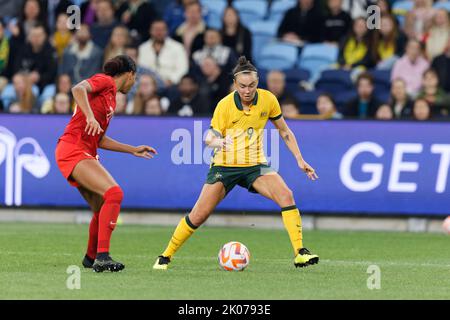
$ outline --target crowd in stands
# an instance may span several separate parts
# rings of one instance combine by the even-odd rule
[[[75,104],[70,90],[73,85],[101,71],[105,61],[119,54],[128,54],[137,64],[137,82],[128,95],[117,93],[116,115],[181,116],[211,116],[218,101],[233,90],[231,71],[239,56],[244,55],[259,68],[260,87],[270,90],[279,100],[284,116],[291,119],[373,119],[450,120],[450,1],[414,0],[226,0],[149,0],[18,0],[0,2],[0,113],[71,114]],[[323,45],[322,50],[336,51],[334,60],[317,70],[302,69],[302,52],[314,45]],[[295,60],[287,68],[265,63],[265,48],[276,42],[295,49]],[[260,22],[273,23],[272,34],[265,42],[257,41],[260,30],[254,26]],[[69,28],[75,22],[69,8],[72,4],[79,5],[81,15],[79,28]],[[375,28],[371,27],[370,11],[366,8],[375,4],[380,14]],[[265,16],[252,16],[252,9],[266,7]],[[283,2],[285,7],[275,19],[275,9],[282,7]],[[247,8],[237,3],[249,2]]]

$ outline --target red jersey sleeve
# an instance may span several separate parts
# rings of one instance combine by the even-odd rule
[[[91,77],[91,78],[87,79],[87,80],[90,85],[92,89],[91,93],[95,93],[106,89],[115,86],[115,84],[113,78],[104,74],[96,74]]]

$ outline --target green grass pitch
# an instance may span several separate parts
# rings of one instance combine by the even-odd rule
[[[201,227],[177,254],[168,271],[152,271],[152,264],[165,246],[172,232],[173,227],[160,227],[121,225],[115,231],[112,242],[112,257],[126,264],[126,269],[120,273],[97,273],[81,268],[81,289],[69,290],[66,286],[68,265],[81,265],[87,239],[88,225],[11,223],[1,223],[0,228],[0,299],[290,299],[450,299],[450,237],[443,234],[376,232],[304,231],[305,246],[320,256],[319,265],[296,269],[293,265],[292,250],[285,230],[260,230],[252,228],[227,228]],[[219,270],[217,256],[220,246],[229,241],[240,241],[248,247],[251,253],[250,265],[244,272],[228,272]],[[368,275],[367,270],[370,265],[377,265],[381,272],[381,288],[369,290],[367,286]]]

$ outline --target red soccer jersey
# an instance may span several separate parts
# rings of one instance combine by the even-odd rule
[[[86,124],[86,118],[81,109],[77,105],[71,119],[60,139],[78,146],[95,157],[97,154],[98,143],[103,136],[105,134],[116,107],[116,95],[117,89],[113,78],[104,74],[96,74],[87,80],[93,90],[88,95],[88,100],[96,120],[104,131],[99,135],[89,135],[85,132]]]

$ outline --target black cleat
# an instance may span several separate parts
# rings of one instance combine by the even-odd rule
[[[103,259],[99,258],[96,258],[94,263],[92,267],[94,271],[95,272],[99,273],[100,272],[107,271],[114,272],[118,272],[124,269],[125,268],[124,264],[121,263],[113,260],[110,256],[107,256],[107,257]]]
[[[84,268],[92,268],[95,260],[86,255],[85,254],[84,260],[83,258],[82,264]]]
[[[167,270],[170,262],[171,261],[169,257],[167,257],[160,255],[157,259],[153,267],[153,269],[158,270]]]

